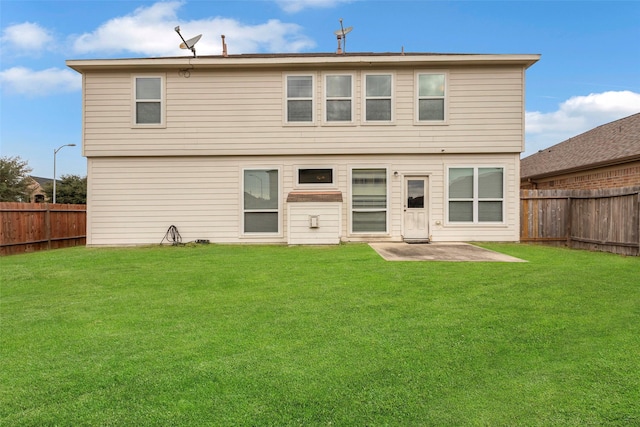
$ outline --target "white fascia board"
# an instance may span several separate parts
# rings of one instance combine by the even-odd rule
[[[425,67],[429,66],[478,65],[518,65],[527,68],[532,65],[540,59],[540,54],[394,54],[390,55],[380,54],[360,55],[356,54],[342,55],[337,54],[301,55],[273,54],[275,55],[238,55],[225,57],[219,56],[156,58],[105,59],[87,60],[67,60],[66,65],[81,73],[85,71],[129,69],[160,68],[188,69],[195,68],[276,68],[291,67],[314,68],[329,66],[339,67],[388,66],[416,66]]]

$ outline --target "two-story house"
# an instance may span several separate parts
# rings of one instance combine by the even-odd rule
[[[524,148],[525,70],[540,58],[532,54],[459,54],[351,53],[347,54],[274,54],[103,60],[70,60],[66,64],[83,75],[83,154],[88,161],[87,245],[122,245],[159,243],[170,225],[176,225],[184,241],[203,239],[216,243],[243,243],[325,244],[354,241],[519,241],[519,157]]]

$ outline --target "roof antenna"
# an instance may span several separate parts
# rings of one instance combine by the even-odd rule
[[[353,27],[349,27],[345,29],[343,26],[343,20],[341,17],[339,20],[341,27],[341,29],[334,32],[334,33],[337,37],[338,45],[337,52],[335,53],[339,54],[346,53],[346,34],[347,34],[353,30]],[[343,46],[344,48],[341,47]]]
[[[180,26],[177,26],[173,29],[177,32],[181,39],[182,39],[183,43],[181,43],[179,47],[182,49],[190,49],[193,54],[194,59],[196,56],[195,44],[199,41],[202,36],[202,34],[199,35],[188,40],[184,39],[180,32]]]

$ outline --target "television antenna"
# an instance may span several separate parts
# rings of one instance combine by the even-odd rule
[[[344,51],[346,54],[346,35],[353,30],[353,27],[347,27],[346,30],[343,26],[343,20],[341,17],[339,20],[341,27],[341,29],[334,32],[334,33],[337,37],[338,45],[337,53],[341,55]]]
[[[174,29],[178,34],[182,40],[183,44],[182,42],[179,47],[182,49],[190,49],[192,52],[194,57],[196,57],[196,55],[195,44],[199,41],[202,36],[202,34],[199,35],[187,40],[184,39],[180,32],[180,26],[176,26]]]

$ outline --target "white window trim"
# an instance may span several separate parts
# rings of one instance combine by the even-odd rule
[[[240,225],[239,234],[239,238],[253,238],[257,239],[262,238],[267,238],[272,239],[275,237],[283,237],[283,194],[282,190],[283,186],[282,168],[278,166],[262,165],[257,165],[255,166],[249,166],[240,168],[240,180],[239,196],[240,216],[239,221]],[[278,206],[277,210],[278,216],[278,232],[245,232],[244,213],[245,215],[244,196],[245,183],[244,181],[245,171],[255,171],[258,170],[278,170]]]
[[[378,236],[391,236],[391,214],[390,210],[391,196],[391,186],[390,165],[376,165],[364,164],[366,165],[349,166],[348,171],[348,234],[355,237]],[[386,213],[386,232],[353,232],[353,216],[352,214],[354,210],[353,205],[353,169],[384,169],[386,172],[386,206],[384,209]],[[382,209],[377,209],[374,211],[378,211]]]
[[[294,188],[300,190],[338,190],[338,178],[337,174],[338,170],[335,165],[317,165],[299,165],[294,168]],[[331,184],[327,183],[326,184],[322,183],[311,184],[299,183],[299,171],[302,169],[332,169],[333,182]]]
[[[316,124],[317,111],[316,104],[316,73],[283,73],[283,115],[282,122],[284,126],[315,126]],[[311,98],[291,98],[291,100],[311,100],[312,108],[312,120],[307,122],[297,121],[288,122],[288,107],[290,98],[288,96],[288,77],[311,77],[312,81],[312,94]]]
[[[374,72],[372,73],[363,73],[362,78],[362,123],[366,125],[390,125],[395,124],[395,81],[396,77],[394,72]],[[387,121],[377,120],[367,120],[367,116],[366,101],[369,99],[386,99],[389,97],[368,97],[366,94],[366,76],[374,76],[376,75],[387,75],[391,77],[391,93],[390,97],[391,103],[391,119]]]
[[[507,165],[491,165],[448,165],[445,169],[445,225],[452,226],[505,226],[507,223],[506,212],[507,214],[507,204],[508,200],[506,183],[507,171]],[[501,168],[503,172],[503,180],[502,185],[503,195],[502,199],[495,198],[487,199],[482,199],[482,201],[502,201],[502,221],[478,221],[478,205],[480,200],[478,196],[478,168]],[[449,196],[449,170],[457,168],[469,168],[473,169],[473,197],[466,199],[456,199],[453,201],[473,201],[473,221],[449,221],[449,203],[451,200]]]
[[[158,74],[131,74],[131,85],[132,89],[131,96],[132,101],[131,104],[131,124],[132,128],[143,129],[166,128],[166,74],[162,73]],[[159,99],[161,111],[161,123],[137,123],[137,104],[138,100],[136,96],[136,92],[137,78],[161,78],[161,98]]]
[[[449,117],[449,74],[448,70],[441,70],[435,69],[433,70],[419,70],[415,72],[414,81],[414,95],[415,99],[414,104],[414,108],[415,112],[414,117],[414,124],[417,125],[435,126],[442,125],[448,125]],[[444,97],[437,96],[438,97],[419,97],[419,75],[444,75],[445,85]],[[422,99],[440,99],[444,98],[444,120],[419,120],[419,101]]]
[[[355,87],[356,83],[355,74],[350,72],[338,73],[331,72],[333,73],[325,73],[323,76],[323,115],[324,117],[323,124],[331,126],[347,126],[355,124]],[[347,100],[347,98],[341,97],[327,97],[327,78],[332,76],[350,76],[351,80],[351,93],[349,99],[351,102],[351,119],[348,121],[329,121],[327,118],[327,101],[332,100]]]

